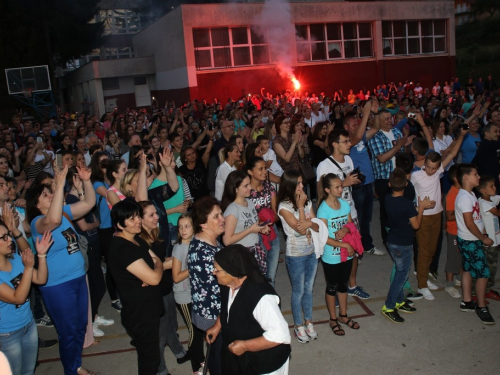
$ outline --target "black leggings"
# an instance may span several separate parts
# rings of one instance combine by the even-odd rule
[[[101,265],[102,256],[101,255],[101,249],[98,241],[88,245],[88,250],[87,254],[88,258],[89,266],[87,273],[88,278],[92,317],[92,322],[94,321],[95,317],[98,313],[98,309],[106,290],[106,285]]]
[[[182,317],[188,329],[189,335],[188,348],[193,372],[199,371],[201,364],[205,359],[204,352],[205,332],[200,329],[193,324],[192,325],[191,314],[192,303],[187,304],[176,304],[177,308],[181,314]]]
[[[333,296],[336,296],[337,292],[342,293],[346,293],[348,289],[348,283],[351,272],[353,260],[351,259],[348,261],[336,264],[329,264],[322,261],[325,276],[327,284],[326,290],[326,294]]]
[[[110,228],[98,229],[99,241],[102,250],[102,254],[107,265],[106,278],[106,283],[108,291],[111,301],[114,301],[118,299],[118,297],[116,289],[116,285],[112,276],[110,268],[108,262],[108,253],[111,246],[111,242],[115,231],[113,227]]]

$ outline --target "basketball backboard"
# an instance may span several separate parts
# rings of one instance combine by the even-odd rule
[[[51,86],[48,67],[46,64],[42,66],[23,67],[19,68],[5,69],[6,76],[9,95],[21,94],[29,90],[33,92],[51,91]]]

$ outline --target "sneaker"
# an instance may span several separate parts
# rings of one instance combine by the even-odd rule
[[[383,250],[379,249],[375,247],[373,247],[373,248],[367,251],[367,253],[373,255],[377,255],[382,256],[380,255],[384,255],[387,253]]]
[[[410,300],[407,298],[403,301],[410,306],[414,306],[414,302]]]
[[[54,346],[58,343],[58,340],[56,339],[45,340],[40,338],[38,338],[38,348],[41,349],[46,349],[50,348]]]
[[[384,304],[384,306],[382,309],[381,313],[391,321],[395,323],[403,323],[404,321],[405,320],[401,317],[396,309],[387,309]]]
[[[106,319],[102,316],[97,316],[94,321],[94,325],[95,324],[98,326],[109,326],[114,324],[114,320],[112,319]]]
[[[45,316],[39,319],[36,319],[36,324],[37,326],[46,327],[54,327],[54,325],[51,319],[48,315],[45,315]]]
[[[313,324],[311,323],[310,323],[306,326],[305,327],[305,331],[310,340],[314,340],[318,338],[318,335],[314,328]]]
[[[407,294],[406,298],[411,301],[419,300],[423,298],[424,297],[422,293],[415,292],[410,290],[411,291]]]
[[[463,312],[474,312],[476,308],[476,305],[474,301],[465,302],[462,300],[460,304],[460,310]]]
[[[396,310],[398,310],[398,312],[409,313],[413,313],[417,311],[418,310],[414,307],[413,307],[404,301],[404,302],[398,304],[397,302],[396,305]]]
[[[460,298],[461,296],[460,292],[456,289],[453,287],[446,287],[445,290],[452,298]]]
[[[119,312],[121,312],[121,311],[123,307],[120,300],[119,299],[114,301],[111,304],[112,307]]]
[[[476,314],[483,324],[491,325],[496,323],[495,322],[489,311],[488,307],[483,307],[481,308],[476,308],[475,313],[476,311]]]
[[[353,296],[355,296],[361,299],[368,299],[370,298],[370,294],[367,293],[360,285],[357,286],[353,288],[348,287],[348,295]]]
[[[461,285],[461,280],[459,280],[455,279],[454,284],[456,287],[461,287],[462,283]]]
[[[420,289],[419,287],[418,292],[421,293],[426,300],[433,300],[435,299],[434,295],[430,292],[429,288],[424,288]]]
[[[430,271],[429,273],[429,277],[430,277],[435,281],[437,281],[438,275],[439,274],[435,271]]]
[[[100,329],[96,323],[93,323],[93,336],[96,337],[103,337],[105,335],[103,331]]]
[[[472,301],[474,301],[477,305],[478,299],[477,301],[477,296],[473,295],[472,297]],[[484,301],[486,302],[486,306],[487,306],[489,305],[489,301],[488,300]]]
[[[435,284],[429,280],[427,280],[427,283],[428,289],[432,290],[436,290],[440,288]]]
[[[500,293],[492,289],[491,289],[486,293],[485,298],[487,298],[495,300],[500,301]]]
[[[295,336],[299,342],[300,343],[304,344],[309,342],[309,338],[307,334],[306,333],[305,327],[301,326],[297,327],[299,328],[294,328],[294,332]]]

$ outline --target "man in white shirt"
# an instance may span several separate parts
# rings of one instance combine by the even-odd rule
[[[318,122],[326,121],[326,117],[324,113],[320,108],[320,103],[315,102],[311,104],[311,109],[312,111],[311,116],[312,120],[312,124],[311,129]]]
[[[416,82],[416,85],[414,89],[414,93],[416,97],[421,98],[422,98],[423,88],[421,87],[419,82]]]
[[[317,189],[318,195],[323,194],[323,188],[321,182],[322,176],[331,173],[337,175],[342,181],[343,190],[341,198],[350,204],[351,212],[351,217],[359,232],[359,225],[357,217],[357,213],[352,195],[352,186],[361,183],[356,174],[351,174],[354,170],[354,165],[349,155],[351,146],[349,134],[345,129],[334,129],[328,136],[328,142],[331,146],[333,150],[332,155],[320,163],[317,168]],[[354,256],[352,269],[349,281],[348,294],[354,296],[364,299],[370,298],[370,295],[361,288],[356,282],[358,259]]]

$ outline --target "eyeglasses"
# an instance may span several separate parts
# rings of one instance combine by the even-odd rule
[[[1,236],[0,235],[0,239],[6,242],[8,241],[11,235],[10,232],[8,232],[6,233]]]

